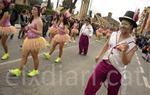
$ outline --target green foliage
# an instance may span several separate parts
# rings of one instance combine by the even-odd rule
[[[15,7],[19,14],[20,12],[21,14],[22,10],[27,9],[27,10],[31,10],[32,7],[31,6],[23,5],[16,4]]]
[[[42,2],[42,0],[30,0],[30,5],[32,6],[36,4],[39,4],[39,6]]]
[[[72,4],[72,0],[64,0],[62,3],[62,4],[65,9],[69,9]]]
[[[50,15],[54,13],[54,11],[50,8],[48,8],[45,13],[47,14],[45,15]]]

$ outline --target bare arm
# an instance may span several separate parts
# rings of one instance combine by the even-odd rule
[[[109,40],[107,40],[107,41],[103,47],[100,51],[98,55],[96,56],[95,61],[98,62],[99,58],[108,50],[109,46],[108,42],[109,44]]]
[[[37,34],[40,35],[42,35],[43,27],[43,23],[40,21],[39,20],[36,24],[36,27],[37,29],[32,28],[32,31]]]
[[[137,49],[136,45],[135,47],[134,47],[127,53],[124,51],[121,52],[121,58],[124,65],[128,65],[131,61],[133,56],[134,56],[134,54]]]
[[[10,15],[8,11],[6,11],[0,21],[0,25],[1,27],[2,23],[5,19],[9,19],[10,17]]]

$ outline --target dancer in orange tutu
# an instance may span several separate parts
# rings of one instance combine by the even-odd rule
[[[44,57],[47,59],[50,59],[51,55],[54,51],[57,45],[59,45],[59,55],[55,61],[55,63],[57,63],[61,62],[61,58],[63,53],[64,44],[69,41],[70,38],[68,34],[69,33],[67,27],[66,28],[67,20],[66,21],[65,16],[62,14],[60,14],[60,20],[58,28],[58,34],[56,34],[52,40],[52,47],[49,53],[44,53]]]
[[[0,14],[0,37],[2,45],[4,49],[4,53],[2,57],[0,58],[3,60],[5,60],[9,58],[8,47],[6,41],[7,43],[8,35],[13,34],[16,30],[14,26],[11,26],[10,21],[10,19],[11,11],[9,7],[11,3],[10,1],[6,0],[0,0],[0,10],[2,10],[2,12]]]
[[[49,29],[49,33],[50,41],[50,43],[56,34],[57,34],[58,30],[58,26],[57,22],[58,24],[58,19],[56,18],[54,18],[53,22],[52,20],[52,25]]]
[[[112,30],[109,28],[107,28],[106,31],[106,37],[108,40],[111,35],[112,33]]]
[[[33,6],[32,10],[32,14],[33,18],[32,22],[26,26],[27,34],[26,32],[26,37],[23,43],[22,50],[22,55],[21,64],[19,68],[13,69],[9,71],[12,75],[19,76],[21,75],[22,70],[24,66],[27,62],[27,59],[29,55],[30,53],[32,57],[34,62],[34,68],[31,72],[27,73],[29,74],[27,75],[31,77],[36,75],[39,74],[38,68],[39,64],[39,60],[38,56],[40,49],[46,47],[46,43],[47,44],[45,39],[42,36],[43,23],[40,17],[40,6],[36,5],[34,6]]]
[[[103,29],[102,26],[99,25],[99,27],[96,31],[96,41],[99,41],[101,36],[102,36]]]
[[[75,42],[77,34],[79,33],[78,26],[79,28],[78,20],[75,20],[74,24],[71,31],[71,38],[72,42]]]

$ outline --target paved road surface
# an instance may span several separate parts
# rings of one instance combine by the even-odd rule
[[[32,78],[26,77],[26,73],[33,68],[33,63],[31,57],[29,58],[28,63],[24,70],[24,72],[22,76],[18,78],[10,76],[9,75],[8,71],[10,68],[14,68],[18,66],[19,66],[20,58],[21,54],[21,50],[19,46],[21,45],[22,41],[17,39],[17,34],[16,34],[14,39],[12,40],[8,40],[10,55],[10,56],[9,60],[5,61],[0,60],[0,95],[83,95],[83,92],[88,78],[94,68],[96,64],[94,60],[95,56],[98,54],[99,50],[103,46],[105,41],[104,39],[100,42],[96,42],[93,38],[91,39],[89,51],[87,56],[84,56],[78,55],[78,43],[70,43],[66,46],[65,47],[63,57],[63,62],[60,64],[55,64],[54,61],[57,56],[58,52],[58,50],[56,50],[52,56],[51,60],[48,61],[43,59],[42,53],[48,50],[42,50],[39,55],[40,59],[40,68],[39,66],[40,74],[37,76]],[[127,69],[129,69],[127,73],[129,77],[127,77],[127,89],[124,94],[125,95],[150,95],[150,64],[145,62],[141,57],[141,53],[142,52],[138,51],[137,52],[133,59],[132,64],[129,65]],[[97,94],[98,95],[107,95],[106,93],[106,89],[103,85],[102,87]],[[0,56],[2,56],[3,50],[2,51],[2,47],[0,44]]]

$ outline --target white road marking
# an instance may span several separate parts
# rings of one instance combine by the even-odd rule
[[[8,64],[15,63],[22,60],[20,59],[22,58],[17,58],[19,59],[12,60],[5,62],[0,63],[0,66]],[[75,45],[74,45],[67,47],[66,47],[63,49],[75,47],[79,44]],[[94,43],[95,41],[96,40],[92,41],[91,40],[90,44]],[[37,56],[42,56],[44,54],[42,53],[41,53]],[[27,58],[30,59],[32,57],[30,56]],[[55,51],[58,52],[58,49]],[[68,42],[68,44],[69,44],[69,43]]]
[[[0,66],[8,64],[13,63],[20,61],[21,61],[21,58],[17,58],[19,59],[11,60],[6,62],[2,62],[0,65]],[[32,58],[33,57],[29,56],[28,59]],[[37,56],[40,56],[44,53],[42,53]]]
[[[150,88],[150,84],[148,83],[148,79],[147,78],[143,76],[144,83],[147,88]]]
[[[137,52],[135,52],[136,58],[139,65],[141,65],[141,63],[137,54]]]
[[[142,68],[141,63],[137,54],[136,52],[135,54],[137,59],[137,63],[138,62],[141,73],[144,74],[145,73],[143,67]],[[148,78],[143,75],[142,77],[146,88],[150,88],[150,83],[148,82]]]
[[[137,52],[135,53],[137,61],[139,65],[140,72],[143,74],[145,73],[143,67],[142,68],[141,63],[139,58],[137,54]]]
[[[144,74],[145,73],[143,67],[139,66],[141,67],[139,67],[142,74]]]

